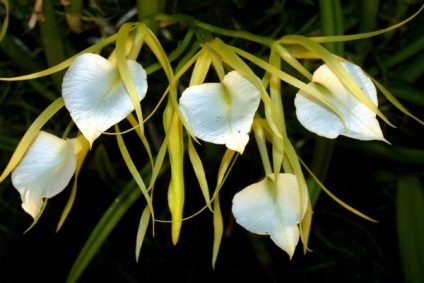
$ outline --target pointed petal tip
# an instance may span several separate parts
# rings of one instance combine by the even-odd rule
[[[98,138],[89,138],[91,139],[87,138],[86,138],[89,144],[89,146],[90,150],[91,150],[94,143],[94,141]]]
[[[230,149],[238,152],[242,155],[244,151],[247,144],[249,140],[249,136],[246,134],[242,134],[244,135],[238,134],[240,135],[234,135],[233,138],[229,139],[228,140],[225,145],[226,145],[226,147]]]
[[[34,219],[36,219],[41,210],[42,205],[42,201],[40,202],[34,203],[36,202],[31,202],[27,201],[29,202],[23,202],[21,206],[23,210],[27,213]]]
[[[389,141],[384,138],[381,140],[389,145],[392,145]]]

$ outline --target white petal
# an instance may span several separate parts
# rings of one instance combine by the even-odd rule
[[[201,85],[191,86],[184,91],[180,99],[180,104],[181,110],[195,136],[206,141],[218,144],[224,144],[231,149],[243,153],[245,147],[249,139],[248,133],[252,124],[254,115],[259,105],[260,99],[260,94],[257,88],[247,79],[236,72],[232,71],[226,75],[221,83],[206,83]]]
[[[347,132],[341,121],[337,115],[322,104],[309,94],[301,90],[297,93],[295,98],[296,114],[299,121],[306,129],[319,135],[329,138],[335,138],[339,135],[343,135],[349,137],[361,140],[385,140],[375,113],[369,109],[364,105],[348,90],[327,65],[322,65],[314,72],[311,85],[316,88],[317,84],[325,87],[328,91],[327,96],[333,103],[344,118],[347,128]],[[376,107],[378,105],[376,88],[370,79],[364,73],[360,67],[348,62],[341,63]]]
[[[238,224],[251,232],[258,234],[268,234],[275,229],[277,214],[277,210],[275,206],[275,194],[271,186],[269,186],[267,177],[259,182],[252,184],[235,194],[232,203],[232,212]]]
[[[297,184],[296,177],[292,174],[280,173],[277,186],[277,193],[273,188],[273,181],[274,173],[264,179],[245,188],[236,194],[233,199],[232,211],[237,223],[253,233],[260,234],[269,234],[272,240],[291,257],[299,240],[299,229],[297,225],[303,218],[306,212],[308,197],[308,193],[305,186],[303,193],[304,197],[301,204],[300,192]]]
[[[78,127],[91,145],[98,136],[109,128],[123,119],[134,110],[133,105],[122,81],[119,76],[118,69],[107,60],[99,55],[93,54],[83,54],[75,59],[75,61],[71,64],[64,77],[62,87],[62,93],[66,107],[69,111],[72,118]],[[146,73],[142,66],[135,61],[128,60],[127,63],[138,94],[139,102],[143,99],[147,91],[147,84]]]
[[[34,218],[38,215],[42,206],[43,198],[50,198],[58,194],[67,186],[75,171],[76,165],[76,158],[71,141],[62,139],[48,133],[41,131],[33,142],[21,161],[12,173],[11,177],[13,186],[18,190],[21,195],[23,209]]]

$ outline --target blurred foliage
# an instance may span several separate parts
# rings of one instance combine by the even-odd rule
[[[312,251],[302,256],[300,249],[291,260],[266,237],[252,235],[234,223],[230,211],[232,197],[238,190],[261,178],[262,168],[254,146],[239,158],[222,191],[221,201],[225,232],[215,271],[211,267],[213,229],[211,213],[204,213],[184,223],[179,244],[172,246],[169,224],[157,224],[155,238],[148,233],[141,252],[140,261],[136,263],[134,254],[136,233],[144,202],[136,200],[107,239],[82,276],[80,282],[130,282],[171,280],[175,282],[215,282],[221,280],[273,282],[291,281],[302,282],[402,282],[404,277],[398,244],[396,205],[399,177],[406,175],[422,180],[424,169],[422,126],[408,118],[381,97],[379,108],[398,127],[394,129],[383,125],[383,132],[392,145],[375,142],[360,142],[340,137],[335,143],[325,183],[328,188],[345,202],[377,220],[377,224],[368,222],[346,211],[323,194],[316,204],[309,246]],[[96,224],[131,177],[118,153],[114,139],[102,136],[87,158],[80,176],[77,199],[69,217],[58,233],[53,232],[69,195],[66,191],[50,201],[39,223],[27,233],[23,233],[31,223],[29,217],[21,210],[19,195],[12,187],[9,179],[0,186],[0,282],[64,282],[79,252]],[[145,6],[128,0],[98,0],[82,1],[81,26],[73,32],[66,18],[66,9],[58,1],[44,0],[44,21],[38,21],[33,29],[28,27],[36,1],[15,0],[10,2],[10,21],[7,33],[0,43],[0,77],[12,77],[42,70],[71,56],[101,39],[116,32],[122,22],[137,21]],[[241,30],[274,38],[288,34],[318,36],[323,34],[319,2],[311,0],[294,1],[276,0],[187,0],[183,1],[162,1],[155,8],[167,14],[188,14],[204,22],[229,29]],[[411,22],[392,32],[374,38],[344,43],[345,57],[361,65],[391,91],[413,113],[423,120],[424,90],[424,15],[420,14]],[[30,124],[50,102],[60,95],[61,74],[28,81],[0,83],[0,169],[4,168],[18,142]],[[344,35],[381,29],[399,22],[418,10],[423,1],[384,0],[341,1]],[[288,131],[302,159],[309,163],[313,153],[315,137],[303,129],[294,117],[293,99],[296,89],[284,87],[283,96]],[[171,52],[180,42],[185,25],[162,22],[156,27],[159,38],[166,52]],[[152,110],[165,87],[163,74],[157,72],[149,76],[149,92],[158,94],[142,102],[143,108]],[[194,176],[187,176],[186,211],[193,213],[202,206],[201,196]],[[222,148],[210,144],[200,153],[209,175],[215,177]],[[69,122],[69,114],[63,109],[46,125],[49,131],[60,134]],[[260,57],[265,51],[260,46],[238,39],[224,39]],[[167,219],[166,191],[155,196],[160,218]],[[154,146],[159,146],[155,136],[161,135],[161,120],[146,125]],[[99,157],[105,148],[115,172],[108,171]],[[132,158],[143,165],[148,159],[141,154]],[[157,183],[158,192],[167,185],[166,175],[162,183]],[[0,6],[0,19],[5,15],[4,6]],[[408,241],[408,235],[402,235],[402,241]],[[141,60],[148,62],[152,59],[147,56]],[[311,71],[316,65],[308,62]],[[189,78],[181,78],[186,85]]]

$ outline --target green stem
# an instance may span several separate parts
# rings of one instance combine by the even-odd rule
[[[423,187],[418,176],[411,174],[400,176],[398,180],[396,206],[396,214],[397,234],[399,241],[399,250],[400,258],[403,270],[404,282],[415,283],[419,283],[424,281],[424,259],[423,261],[424,245],[422,241],[424,234],[424,224],[420,216],[424,214],[424,198]]]
[[[41,37],[43,48],[48,66],[51,67],[56,65],[66,60],[67,58],[64,51],[63,44],[63,39],[60,32],[58,22],[56,19],[55,14],[53,3],[53,0],[44,0],[44,4],[43,9],[44,20],[39,23]],[[52,74],[53,81],[57,90],[61,90],[61,86],[64,73],[64,71],[63,71]]]
[[[343,22],[343,13],[340,2],[339,0],[320,0],[320,11],[322,30],[322,36],[342,35],[344,33]],[[344,46],[342,42],[333,42],[331,43],[326,43],[325,46],[329,51],[337,55],[342,56],[344,52]]]
[[[271,47],[274,42],[274,39],[269,38],[255,35],[247,32],[236,30],[231,30],[225,29],[201,22],[196,22],[196,26],[210,31],[214,33],[226,36],[237,38],[244,39],[261,44],[266,46]]]
[[[65,14],[68,25],[71,31],[76,33],[80,33],[83,31],[81,19],[82,18],[83,0],[71,0],[68,5],[65,6]]]
[[[3,2],[2,0],[5,10],[5,15],[4,19],[2,23],[0,23],[0,42],[1,42],[3,38],[7,31],[9,23],[9,2],[8,0],[4,0]]]
[[[44,65],[42,61],[37,58],[32,56],[22,48],[18,45],[16,43],[12,38],[12,37],[7,34],[5,34],[0,44],[0,49],[12,60],[14,64],[16,64],[19,69],[24,71],[28,73],[33,73],[41,70],[39,69],[44,69]]]
[[[360,21],[358,31],[358,33],[363,33],[373,31],[377,25],[377,20],[379,11],[380,1],[381,0],[361,0],[360,16],[359,14],[358,17]]]
[[[360,22],[359,21],[358,33],[364,33],[373,31],[376,29],[379,10],[380,0],[362,0],[357,4],[360,5],[358,14],[357,16]],[[361,63],[365,59],[368,53],[372,50],[371,45],[372,43],[370,38],[360,40],[356,41],[355,46],[355,55],[360,59],[358,59]]]
[[[260,125],[256,123],[254,123],[253,128],[254,134],[258,147],[261,158],[265,173],[265,175],[270,175],[273,171],[271,165],[270,159],[268,153],[264,131]]]
[[[127,59],[132,60],[136,60],[139,55],[141,49],[144,42],[145,32],[143,27],[139,26],[134,30],[133,34],[134,33],[132,42],[132,46],[130,51],[127,57]]]
[[[236,38],[244,39],[261,44],[266,46],[271,47],[275,40],[271,38],[255,35],[244,31],[236,30],[231,30],[218,27],[199,21],[192,17],[185,15],[177,15],[159,14],[155,14],[149,16],[144,19],[145,23],[153,20],[158,21],[167,21],[171,22],[174,21],[185,22],[195,27],[201,28],[209,31],[213,33],[225,36]]]
[[[138,18],[140,21],[151,15],[156,14],[162,11],[162,1],[158,0],[137,0],[137,10]],[[150,22],[146,24],[148,25],[148,27],[156,34],[157,30],[157,26],[155,22]]]

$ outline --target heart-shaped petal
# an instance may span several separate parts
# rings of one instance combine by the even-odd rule
[[[245,188],[236,194],[233,199],[232,210],[237,223],[253,233],[270,235],[275,244],[285,251],[292,257],[296,246],[299,240],[299,229],[297,225],[303,218],[306,212],[308,200],[308,193],[306,187],[302,191],[303,197],[301,204],[301,193],[299,189],[295,175],[286,173],[280,173],[275,187],[274,182],[274,174],[270,174],[264,179]]]
[[[78,56],[68,69],[64,77],[62,87],[62,93],[66,107],[75,123],[92,146],[94,141],[100,134],[125,118],[134,108],[127,91],[119,75],[117,67],[104,58],[96,54],[89,53]],[[147,91],[147,81],[146,72],[140,64],[132,60],[128,60],[127,63],[138,94],[139,102],[143,99]]]
[[[35,219],[39,213],[43,202],[43,198],[50,198],[58,194],[67,186],[75,171],[77,159],[71,140],[64,140],[51,134],[41,131],[39,133],[18,165],[12,173],[11,177],[13,186],[18,190],[21,196],[23,209]]]
[[[309,94],[301,90],[297,93],[295,98],[296,114],[299,121],[306,129],[319,135],[329,138],[335,138],[339,135],[343,135],[349,137],[361,140],[379,140],[386,141],[383,136],[376,114],[362,103],[351,93],[334,73],[327,65],[322,65],[314,72],[312,82],[308,84],[315,87],[326,95],[337,108],[346,123],[346,129],[338,116],[333,112]],[[368,78],[359,66],[349,62],[342,62],[343,67],[345,68],[374,105],[378,105],[376,89],[370,78]]]
[[[236,71],[232,71],[226,75],[221,83],[206,83],[189,87],[182,94],[180,101],[181,110],[191,129],[195,136],[206,141],[218,144],[225,144],[228,148],[243,153],[245,147],[249,139],[248,132],[250,131],[254,116],[260,102],[260,93],[253,83],[241,75]]]

